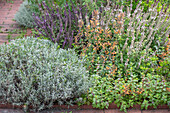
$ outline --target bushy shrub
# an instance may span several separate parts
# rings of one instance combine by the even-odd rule
[[[170,26],[169,20],[168,13],[163,14],[163,11],[159,12],[156,12],[157,4],[152,5],[149,9],[147,13],[143,13],[142,5],[141,7],[140,3],[132,14],[132,6],[127,8],[127,12],[123,12],[123,7],[114,5],[114,8],[108,5],[102,9],[96,11],[100,14],[96,14],[94,12],[92,18],[89,23],[87,18],[86,21],[86,25],[80,18],[81,23],[79,24],[80,30],[77,36],[75,37],[76,45],[81,52],[80,53],[85,55],[89,57],[89,59],[94,59],[92,63],[90,60],[89,64],[94,66],[93,73],[94,69],[98,69],[96,65],[101,65],[99,68],[103,70],[102,66],[105,66],[100,62],[93,62],[98,59],[101,61],[103,54],[102,51],[107,53],[110,58],[114,56],[108,54],[107,51],[102,50],[109,47],[113,51],[115,50],[111,47],[113,43],[117,43],[115,47],[116,47],[116,55],[115,60],[106,58],[114,62],[111,66],[112,68],[114,63],[119,70],[119,71],[122,76],[126,75],[127,77],[128,72],[136,72],[140,68],[141,63],[146,63],[148,59],[147,58],[152,55],[155,55],[164,51],[162,49],[167,43],[167,38],[169,34],[169,24]],[[129,70],[132,64],[133,65],[133,70]],[[107,37],[111,37],[108,40]],[[105,45],[101,44],[105,42]],[[99,55],[94,58],[95,55]],[[129,61],[131,64],[128,64]],[[137,72],[139,74],[141,72]]]
[[[53,44],[51,41],[32,38],[27,38],[25,39],[20,39],[10,42],[9,45],[1,45],[0,48],[0,98],[0,102],[9,103],[16,105],[20,105],[31,106],[36,110],[40,110],[51,107],[53,103],[62,104],[73,104],[75,99],[79,97],[81,94],[86,92],[90,85],[88,77],[88,73],[83,65],[84,59],[80,60],[75,53],[74,50],[69,49],[69,50],[58,49],[58,44]]]
[[[120,44],[117,44],[116,52],[117,52],[115,59],[121,59],[119,60],[115,60],[115,65],[119,68],[119,72],[117,72],[123,76],[121,77],[135,74],[141,75],[141,73],[140,68],[147,67],[145,68],[153,67],[158,64],[151,62],[149,62],[149,59],[155,57],[157,53],[158,54],[165,52],[163,48],[167,45],[169,32],[170,28],[168,27],[170,26],[169,19],[169,15],[166,11],[163,15],[163,11],[159,12],[157,12],[157,3],[156,3],[152,5],[152,7],[146,12],[148,13],[141,13],[143,12],[143,8],[142,8],[139,3],[138,5],[134,12],[131,15],[131,8],[127,7],[127,13],[125,14],[124,23],[124,29],[122,29],[122,34],[116,34],[117,40]]]
[[[35,7],[39,6],[35,4],[32,4],[26,0],[26,1],[23,2],[20,7],[18,11],[15,16],[15,19],[19,25],[20,25],[31,28],[34,27],[34,23],[33,25],[34,20],[32,16],[35,11]]]
[[[99,12],[98,10],[94,10],[92,18],[89,23],[89,19],[87,15],[86,18],[86,24],[88,25],[82,24],[85,23],[81,18],[79,21],[79,27],[80,31],[79,32],[75,38],[75,45],[76,49],[80,55],[80,56],[88,58],[87,59],[86,65],[89,70],[90,74],[97,74],[101,76],[114,76],[116,68],[114,65],[115,49],[116,43],[117,43],[115,39],[112,36],[112,32],[110,28],[108,27],[109,25],[109,18],[105,17],[107,18],[103,17],[99,18]]]
[[[72,9],[70,9],[67,3],[65,4],[64,15],[60,7],[56,4],[54,4],[50,7],[44,2],[42,2],[42,6],[40,3],[40,9],[42,16],[34,15],[34,19],[36,27],[40,34],[47,38],[49,38],[52,42],[56,43],[56,42],[63,48],[71,48],[74,40],[73,36],[77,33],[78,25],[78,21],[79,15],[84,15],[87,13],[83,11],[82,12],[81,8],[77,7],[72,3]]]
[[[79,105],[92,103],[93,108],[99,108],[101,109],[108,108],[110,103],[114,102],[120,109],[121,110],[126,112],[127,109],[137,104],[141,105],[141,109],[146,109],[149,107],[147,106],[152,106],[155,108],[159,105],[167,105],[170,101],[169,94],[166,90],[167,85],[163,77],[162,77],[158,75],[148,74],[142,76],[142,81],[139,82],[138,77],[135,75],[130,78],[126,79],[120,78],[113,80],[110,79],[106,77],[95,76],[93,82],[93,87],[89,89],[87,94],[85,95],[84,96],[83,100],[79,102]]]
[[[157,10],[157,3],[153,4],[144,14],[143,7],[140,2],[136,7],[136,9],[132,12],[132,5],[125,7],[127,9],[123,11],[123,6],[119,6],[115,4],[111,4],[116,7],[111,7],[109,4],[97,11],[95,10],[92,14],[92,19],[88,23],[88,16],[86,17],[87,19],[86,23],[80,19],[79,28],[79,32],[75,39],[75,45],[79,54],[88,58],[86,65],[93,67],[91,73],[99,75],[93,87],[89,89],[88,94],[84,98],[85,103],[91,103],[94,107],[103,109],[104,107],[108,107],[110,103],[114,101],[122,110],[126,111],[126,109],[135,104],[140,104],[142,108],[150,106],[154,106],[155,107],[159,104],[168,104],[170,101],[168,95],[169,92],[165,90],[168,87],[167,82],[165,79],[164,72],[160,72],[156,71],[159,65],[158,61],[160,61],[157,55],[166,52],[165,48],[168,43],[168,37],[170,32],[169,13],[168,13],[162,9],[159,13]],[[102,56],[104,52],[104,57],[110,60],[103,63],[103,59]],[[165,75],[167,72],[167,66],[165,62],[165,66],[162,65],[162,70],[166,69]],[[109,71],[110,76],[106,76]],[[109,67],[102,68],[107,65]],[[106,69],[111,69],[107,71],[105,71]],[[114,71],[114,74],[110,73]],[[95,13],[98,12],[98,15]],[[108,58],[114,57],[111,59]],[[88,95],[88,99],[86,98]],[[103,72],[105,73],[98,73]]]

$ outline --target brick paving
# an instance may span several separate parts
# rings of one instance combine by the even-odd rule
[[[7,3],[6,0],[0,0],[0,44],[7,42],[8,42],[8,33],[14,30],[20,29],[19,25],[13,20],[15,15],[19,8],[21,3],[24,1],[22,0],[13,0],[13,3]],[[14,36],[18,36],[18,34],[13,33],[11,36],[11,38],[16,37]]]
[[[7,32],[17,29],[19,29],[19,28],[18,24],[14,21],[13,20],[15,15],[18,10],[20,5],[23,1],[24,0],[12,0],[15,2],[13,3],[6,3],[5,0],[0,0],[0,29],[1,27],[0,34],[0,44],[4,43],[8,41],[8,34]],[[51,109],[49,110],[45,110],[40,113],[124,113],[117,109],[100,110],[94,109],[78,110],[74,109],[64,110]],[[146,110],[132,109],[127,111],[129,113],[170,113],[170,109],[162,109],[150,110]],[[1,109],[0,107],[0,113],[25,113],[20,109]],[[18,35],[19,34],[13,34],[10,36],[14,37]]]

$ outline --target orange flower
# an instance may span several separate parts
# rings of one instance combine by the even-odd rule
[[[97,20],[95,20],[95,24],[96,26],[99,25],[99,21]]]
[[[92,64],[94,61],[95,60],[92,60]]]
[[[90,25],[87,25],[86,29],[89,30],[90,29]]]
[[[105,58],[103,57],[105,56],[101,55],[102,58]]]
[[[110,52],[106,51],[104,52],[107,54]]]
[[[79,20],[78,23],[78,27],[80,27],[81,28],[84,24],[83,20]]]
[[[110,69],[107,65],[106,68],[106,70],[109,70]]]
[[[111,44],[108,40],[108,45],[111,46]]]

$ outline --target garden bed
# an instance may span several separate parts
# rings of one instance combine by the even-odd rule
[[[137,2],[118,3],[113,1],[101,4],[97,2],[82,0],[82,2],[78,2],[71,0],[64,4],[56,3],[50,3],[46,0],[39,4],[33,0],[29,3],[24,1],[14,19],[23,26],[34,28],[35,29],[27,29],[27,33],[24,36],[10,42],[6,45],[0,46],[0,103],[0,108],[22,108],[26,111],[33,110],[38,112],[48,108],[67,109],[119,109],[127,113],[127,109],[167,109],[170,107],[169,88],[170,84],[169,75],[169,66],[170,62],[169,55],[169,48],[170,42],[168,42],[170,32],[169,9],[160,3],[156,3],[152,0],[153,3],[144,2],[140,0],[136,0]]]

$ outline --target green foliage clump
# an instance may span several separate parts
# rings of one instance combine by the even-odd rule
[[[32,16],[34,12],[35,14],[35,8],[39,6],[35,4],[33,4],[31,3],[26,0],[26,1],[23,2],[20,7],[18,11],[15,16],[15,20],[16,20],[18,24],[26,27],[33,28],[34,26],[34,20]]]
[[[88,16],[86,16],[87,20],[84,23],[80,18],[79,23],[79,32],[75,39],[75,46],[77,50],[80,55],[84,56],[88,59],[86,63],[87,67],[91,66],[89,69],[91,73],[100,75],[95,81],[93,85],[89,90],[87,95],[83,99],[82,103],[92,103],[93,107],[100,108],[102,109],[106,107],[107,108],[111,102],[115,102],[120,108],[122,110],[126,111],[127,108],[136,104],[140,104],[142,109],[151,106],[155,107],[159,104],[169,104],[170,100],[167,89],[168,85],[167,81],[164,79],[167,75],[167,66],[157,63],[160,61],[157,55],[163,53],[168,41],[169,32],[170,28],[169,17],[169,13],[163,11],[157,12],[158,5],[154,4],[145,12],[141,2],[137,5],[135,10],[132,10],[132,6],[123,7],[112,4],[117,7],[111,7],[109,4],[99,10],[94,10],[90,22],[88,22]],[[160,73],[156,70],[160,64],[162,66],[161,68],[166,70],[165,75],[160,69]],[[109,59],[108,61],[104,59]],[[122,9],[126,8],[126,10]]]
[[[126,79],[120,78],[116,79],[112,79],[105,77],[95,76],[93,82],[93,87],[89,89],[87,94],[82,96],[84,96],[83,101],[79,101],[79,105],[92,103],[93,108],[105,109],[103,108],[108,108],[110,103],[114,102],[120,109],[121,110],[126,112],[126,110],[134,105],[138,104],[141,105],[141,109],[146,109],[149,107],[147,106],[152,106],[155,108],[159,105],[169,104],[167,103],[170,102],[169,94],[166,90],[167,85],[163,77],[162,77],[158,75],[148,74],[142,76],[142,81],[138,82],[140,81],[136,75],[131,76],[131,78]]]
[[[0,102],[7,103],[15,105],[23,105],[27,107],[32,106],[36,110],[40,110],[51,107],[54,103],[61,104],[71,104],[75,102],[75,98],[78,98],[81,94],[85,93],[91,84],[88,77],[88,73],[86,69],[83,65],[85,60],[80,60],[77,56],[74,51],[70,49],[68,50],[59,49],[57,43],[55,44],[47,40],[38,39],[32,38],[27,38],[25,39],[19,39],[12,41],[7,45],[1,45],[0,48],[0,98]]]
[[[169,57],[165,58],[162,62],[161,60],[159,64],[161,66],[157,67],[156,72],[161,75],[162,75],[166,78],[167,82],[169,82],[170,84],[170,72],[169,74],[170,70],[170,58]]]

